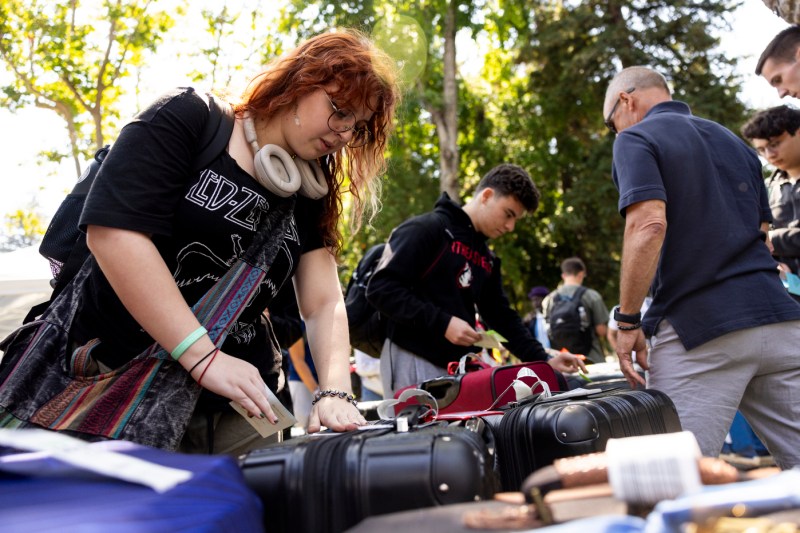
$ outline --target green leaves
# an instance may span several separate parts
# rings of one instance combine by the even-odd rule
[[[75,160],[76,178],[80,175],[82,161],[104,143],[107,119],[119,116],[116,107],[123,91],[120,82],[144,62],[147,55],[158,48],[162,35],[173,25],[173,19],[164,12],[152,13],[152,1],[104,0],[101,9],[82,8],[79,1],[57,3],[39,0],[4,0],[0,9],[0,57],[11,75],[11,81],[2,87],[2,104],[13,110],[31,105],[55,111],[64,119],[71,143],[70,155]]]
[[[560,279],[558,265],[563,258],[577,254],[588,264],[589,283],[613,303],[616,299],[622,220],[617,211],[617,194],[610,177],[612,142],[601,121],[606,84],[620,68],[643,63],[660,69],[673,84],[676,98],[687,101],[696,114],[722,123],[737,132],[746,110],[738,99],[739,83],[733,69],[735,58],[725,57],[718,49],[714,29],[724,29],[736,0],[651,2],[646,0],[349,0],[341,2],[288,0],[270,5],[269,15],[279,17],[266,25],[264,4],[208,4],[196,49],[204,61],[191,73],[194,79],[224,90],[235,76],[248,72],[309,36],[336,27],[354,27],[371,33],[379,22],[409,17],[417,22],[426,44],[426,62],[406,84],[395,136],[387,152],[390,167],[384,179],[383,209],[371,227],[352,237],[343,226],[345,238],[342,279],[346,279],[360,256],[373,243],[385,240],[392,228],[407,218],[431,209],[452,171],[445,163],[454,160],[455,195],[460,201],[471,195],[480,177],[499,162],[517,163],[528,170],[542,195],[539,210],[518,223],[516,232],[492,243],[502,260],[509,296],[522,307],[529,286],[542,284],[554,287]],[[0,103],[13,110],[32,105],[52,109],[63,117],[70,133],[76,166],[112,131],[124,94],[124,79],[154,57],[175,20],[157,10],[158,1],[103,0],[101,10],[82,7],[79,1],[3,0],[0,4],[0,57],[7,67],[9,81],[0,88]],[[447,67],[447,42],[456,47],[455,73]],[[409,38],[390,41],[402,50],[412,43]]]

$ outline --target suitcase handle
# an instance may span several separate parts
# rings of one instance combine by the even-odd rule
[[[462,356],[459,361],[448,362],[447,369],[449,375],[455,375],[464,374],[471,371],[481,370],[492,367],[475,354],[467,354]]]

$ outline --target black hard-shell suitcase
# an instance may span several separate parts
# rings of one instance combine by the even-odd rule
[[[486,421],[496,435],[497,461],[503,490],[518,490],[527,476],[540,468],[552,464],[555,459],[603,451],[608,439],[682,431],[676,407],[667,395],[657,390],[619,390],[593,391],[587,394],[564,398],[543,398],[508,409],[505,414],[487,417]]]
[[[393,429],[371,429],[345,433],[314,435],[297,438],[248,453],[240,461],[246,482],[260,497],[264,506],[265,527],[271,532],[342,532],[368,516],[412,509],[487,499],[491,498],[498,487],[493,458],[489,446],[477,432],[440,423],[426,426],[399,433]]]

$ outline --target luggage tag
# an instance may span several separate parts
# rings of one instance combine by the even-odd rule
[[[790,272],[785,274],[786,278],[783,283],[788,292],[794,295],[800,296],[800,277],[797,275]]]
[[[478,346],[483,348],[503,350],[506,348],[500,343],[509,341],[497,332],[493,330],[483,331],[479,332],[482,338],[473,345]]]
[[[698,492],[702,485],[698,464],[702,455],[694,434],[688,431],[621,438],[608,440],[606,451],[608,462],[608,478],[615,497],[620,500],[635,504],[654,505],[663,500],[669,500],[684,494]]]
[[[270,389],[265,384],[266,395],[270,406],[278,419],[277,423],[273,424],[264,418],[251,417],[247,411],[240,405],[232,400],[230,403],[231,407],[237,412],[264,438],[290,427],[296,424],[296,419],[291,412],[287,410]]]
[[[64,475],[77,478],[84,472],[146,486],[159,493],[164,493],[176,486],[189,480],[193,475],[191,471],[162,465],[122,453],[127,450],[134,450],[143,446],[123,441],[104,441],[90,443],[62,433],[39,429],[0,429],[0,446],[32,452],[10,455],[0,458],[0,471],[11,472],[21,475]]]

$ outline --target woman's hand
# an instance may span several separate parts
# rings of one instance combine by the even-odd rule
[[[337,397],[322,397],[312,408],[307,429],[309,433],[318,432],[324,426],[334,431],[350,431],[366,424],[366,420],[354,405],[347,400]]]
[[[192,373],[192,377],[208,390],[233,401],[240,405],[253,417],[265,418],[274,424],[278,421],[277,417],[270,407],[266,394],[267,387],[255,366],[247,362],[219,351],[213,358],[209,358],[208,363],[201,364]]]

